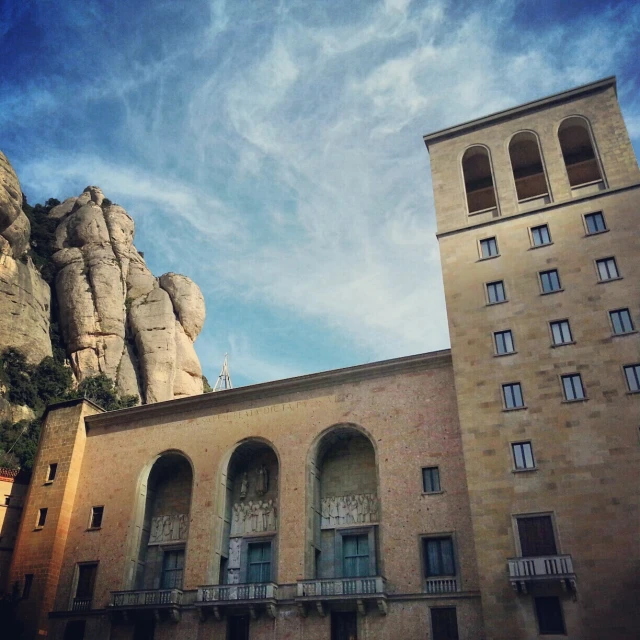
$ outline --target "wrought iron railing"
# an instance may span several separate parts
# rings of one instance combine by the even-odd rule
[[[197,602],[204,603],[217,603],[229,601],[262,600],[275,599],[277,595],[278,584],[270,582],[268,583],[252,583],[228,585],[219,585],[203,586],[198,588]]]
[[[122,591],[112,592],[112,606],[118,608],[118,607],[159,606],[176,606],[182,603],[183,592],[178,589],[161,589],[157,590],[142,590]]]
[[[91,604],[92,598],[74,598],[72,605],[72,611],[87,611],[91,609]]]
[[[374,577],[340,578],[328,579],[319,579],[298,581],[297,586],[297,597],[320,597],[377,595],[385,593],[386,581],[384,577],[377,576]]]

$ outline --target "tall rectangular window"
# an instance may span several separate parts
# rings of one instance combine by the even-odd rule
[[[538,516],[517,517],[518,536],[520,543],[521,557],[531,557],[552,556],[557,555],[557,549],[553,527],[552,519],[550,515],[542,515]]]
[[[502,385],[504,403],[505,409],[515,409],[524,407],[524,403],[522,389],[520,383],[511,383]]]
[[[100,528],[102,524],[104,510],[104,506],[94,506],[91,510],[90,528]]]
[[[496,355],[503,355],[511,353],[514,353],[514,344],[512,332],[511,330],[506,330],[502,331],[496,332],[495,331],[494,336]]]
[[[44,526],[46,521],[48,509],[46,508],[42,508],[40,509],[39,510],[36,525],[37,528],[40,528]]]
[[[489,304],[495,304],[506,300],[505,290],[503,281],[497,281],[486,284],[488,300]]]
[[[493,237],[480,240],[481,258],[487,258],[494,257],[498,255],[498,248],[497,241],[496,237]]]
[[[568,320],[562,320],[558,321],[550,322],[551,334],[552,332],[553,345],[561,345],[571,343],[573,340],[569,322]]]
[[[563,618],[562,608],[559,598],[555,596],[546,596],[544,597],[535,597],[535,608],[539,631],[540,635],[565,635],[566,631]]]
[[[609,312],[614,335],[618,335],[628,333],[634,330],[632,319],[628,308],[620,309]]]
[[[557,291],[561,289],[560,281],[558,271],[555,269],[552,270],[544,271],[539,274],[542,292],[545,293],[549,293]]]
[[[34,574],[25,574],[24,578],[24,582],[22,595],[22,599],[27,599],[29,598],[34,578]]]
[[[439,607],[431,609],[432,640],[459,640],[456,610],[456,607]]]
[[[56,476],[57,472],[57,463],[51,463],[48,467],[47,477],[46,478],[46,482],[53,482]]]
[[[607,230],[604,218],[602,212],[598,212],[594,213],[585,215],[585,221],[588,235],[600,233]]]
[[[627,382],[628,387],[630,392],[636,392],[640,391],[640,364],[636,364],[632,365],[624,366],[624,371]]]
[[[531,469],[535,468],[535,464],[533,456],[532,446],[530,442],[512,443],[512,450],[514,461],[515,469],[520,470]]]
[[[342,540],[343,558],[343,577],[362,577],[369,576],[369,535],[351,535],[343,536]]]
[[[440,492],[441,490],[439,471],[439,467],[428,467],[422,469],[423,483],[423,492],[428,493]]]
[[[92,599],[94,591],[95,582],[97,571],[98,563],[84,563],[79,565],[78,566],[78,579],[75,598],[76,600],[89,601]],[[77,610],[76,607],[73,608]]]
[[[185,553],[184,549],[173,550],[165,551],[163,555],[162,580],[162,589],[182,589],[184,566]]]
[[[564,396],[566,401],[582,400],[586,397],[580,374],[568,374],[561,377],[562,381]]]
[[[248,547],[248,572],[247,581],[251,583],[261,583],[271,581],[271,565],[272,547],[271,542],[262,542],[260,543],[251,543]]]
[[[452,537],[444,537],[440,538],[423,538],[425,565],[425,574],[427,578],[443,576],[456,576],[454,557]]]
[[[547,224],[531,227],[531,233],[532,243],[534,247],[547,245],[551,243],[551,238],[548,226]]]
[[[615,279],[620,277],[616,261],[614,257],[610,257],[608,258],[596,260],[596,264],[600,281],[605,281]]]

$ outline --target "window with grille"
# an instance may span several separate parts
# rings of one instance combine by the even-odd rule
[[[600,281],[605,281],[615,279],[620,277],[616,261],[614,257],[607,258],[596,260],[596,264]]]
[[[486,258],[494,257],[498,255],[498,248],[497,241],[496,237],[487,238],[480,241],[481,257]]]
[[[182,589],[184,567],[185,553],[184,549],[178,549],[165,551],[163,555],[162,584],[162,589]]]
[[[568,320],[563,320],[559,321],[555,321],[550,323],[553,342],[553,345],[560,345],[574,342],[573,341],[570,325]]]
[[[494,333],[495,349],[497,355],[503,355],[515,352],[512,330],[505,330]]]
[[[535,463],[533,455],[532,446],[530,442],[512,443],[512,450],[515,468],[517,470],[531,469],[535,468]]]
[[[550,556],[557,555],[557,548],[551,515],[540,515],[536,516],[517,517],[518,538],[519,536],[521,555],[523,557],[531,557]]]
[[[531,228],[531,235],[532,243],[534,247],[547,245],[547,244],[551,244],[551,238],[548,225],[544,224]]]
[[[439,607],[431,609],[431,614],[432,640],[459,640],[456,610],[456,607]]]
[[[561,290],[561,286],[558,271],[555,269],[551,270],[545,271],[539,273],[540,278],[541,288],[543,293],[549,293]]]
[[[426,493],[430,493],[442,491],[441,490],[439,471],[439,467],[428,467],[422,469],[423,483],[423,491]]]
[[[524,407],[522,388],[520,383],[511,383],[502,385],[504,403],[505,409],[515,409]]]
[[[362,577],[369,576],[369,554],[369,535],[347,535],[342,537],[343,561],[343,577]]]
[[[452,537],[442,537],[440,538],[423,538],[424,547],[425,575],[428,578],[443,576],[455,576],[456,574]]]
[[[566,632],[561,604],[559,598],[554,596],[547,596],[543,597],[535,597],[535,608],[539,631],[540,635],[565,635]]]
[[[489,304],[493,304],[506,301],[505,290],[503,281],[496,281],[486,284],[488,300]]]
[[[633,332],[634,327],[629,309],[625,308],[612,311],[609,313],[614,334],[617,335]]]
[[[632,365],[624,366],[624,371],[629,391],[634,392],[640,391],[640,364],[636,364]]]
[[[595,213],[585,215],[585,222],[588,235],[600,233],[607,230],[603,214],[600,211]]]
[[[272,543],[268,542],[252,543],[248,545],[248,572],[247,581],[251,583],[261,583],[271,581]]]
[[[561,377],[565,400],[569,401],[582,400],[586,398],[584,389],[580,374],[569,374]]]

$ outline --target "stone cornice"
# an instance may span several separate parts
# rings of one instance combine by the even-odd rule
[[[529,113],[535,111],[568,101],[605,89],[611,86],[616,87],[616,76],[611,76],[594,82],[527,103],[486,116],[428,134],[422,137],[428,150],[430,145],[432,145],[441,141],[511,119],[515,117],[520,117]]]
[[[84,417],[87,430],[93,427],[105,427],[136,421],[194,411],[213,410],[219,407],[232,405],[325,387],[418,370],[425,370],[451,366],[451,350],[447,349],[438,351],[377,362],[270,382],[202,394]]]

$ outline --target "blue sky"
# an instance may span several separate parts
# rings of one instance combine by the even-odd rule
[[[227,350],[235,386],[445,348],[449,346],[435,226],[428,155],[421,138],[426,133],[613,74],[618,76],[619,97],[636,151],[640,148],[640,4],[635,2],[467,1],[194,0],[174,1],[4,0],[0,3],[0,147],[13,163],[30,203],[79,194],[89,183],[101,186],[107,197],[125,207],[137,222],[136,243],[156,275],[172,270],[192,277],[202,288],[207,304],[207,321],[196,347],[206,374],[213,384]]]

